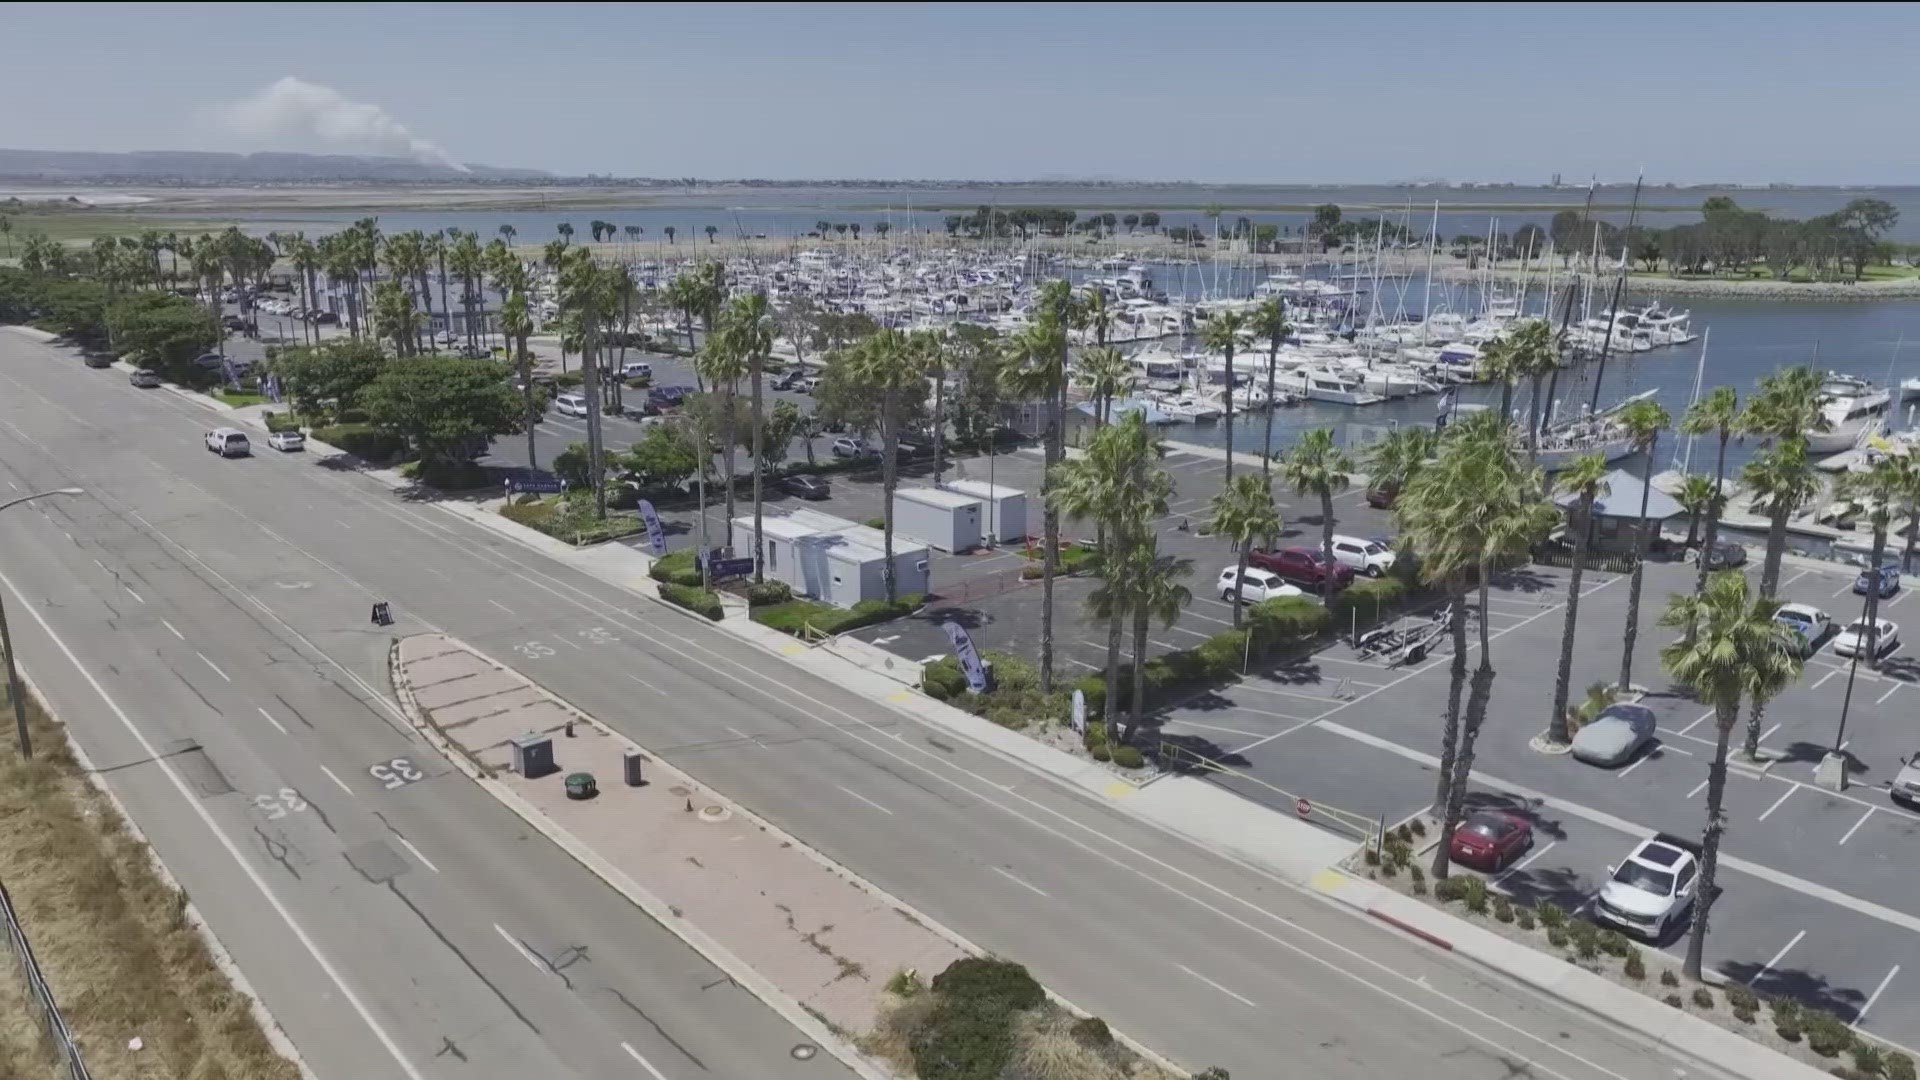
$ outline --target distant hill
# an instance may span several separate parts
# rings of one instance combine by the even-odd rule
[[[554,179],[553,174],[539,170],[470,165],[467,172],[405,158],[291,153],[261,153],[247,154],[173,151],[149,151],[118,153],[26,150],[0,148],[0,178],[54,181],[152,181],[228,183],[322,182],[326,181],[453,182],[541,181]]]

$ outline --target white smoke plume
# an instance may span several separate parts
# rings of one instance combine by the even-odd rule
[[[409,128],[378,105],[352,100],[336,89],[290,76],[284,77],[224,109],[221,119],[227,130],[255,139],[268,140],[284,146],[297,141],[300,151],[350,153],[411,158],[415,161],[469,171],[438,145],[414,134]]]

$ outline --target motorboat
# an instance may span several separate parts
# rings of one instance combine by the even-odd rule
[[[1223,413],[1222,409],[1193,396],[1185,395],[1160,395],[1152,397],[1153,404],[1162,412],[1177,419],[1193,422],[1206,422],[1218,419]]]
[[[1855,447],[1870,438],[1884,433],[1892,406],[1892,394],[1868,381],[1840,373],[1830,372],[1822,379],[1817,392],[1828,430],[1806,432],[1808,451],[1814,454],[1831,454]]]
[[[1309,366],[1281,372],[1276,377],[1276,386],[1310,401],[1355,406],[1376,404],[1386,400],[1384,395],[1367,390],[1363,379],[1356,373],[1333,370],[1325,367]]]

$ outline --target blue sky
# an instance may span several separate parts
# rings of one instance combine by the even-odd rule
[[[1431,178],[1539,182],[1554,174],[1661,180],[1920,183],[1920,149],[1910,108],[1920,97],[1920,6],[1615,4],[1015,5],[275,5],[11,5],[0,89],[0,146],[57,149],[356,150],[391,147],[392,125],[459,160],[615,175],[1026,179],[1064,176],[1238,182],[1389,182]],[[234,113],[238,103],[289,77],[376,109],[329,125],[311,100],[298,117]]]

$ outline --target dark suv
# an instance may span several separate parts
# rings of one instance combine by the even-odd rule
[[[1276,551],[1255,550],[1248,556],[1249,565],[1270,571],[1288,582],[1313,591],[1325,592],[1330,581],[1334,589],[1344,588],[1353,581],[1355,574],[1353,568],[1329,560],[1321,550],[1304,547],[1290,547]]]

